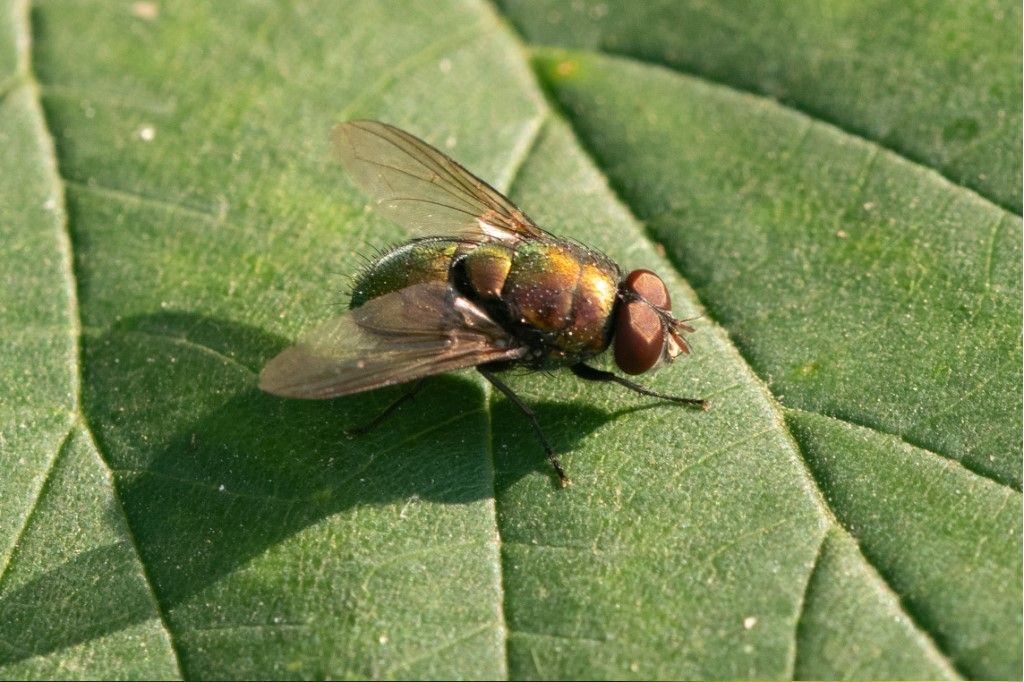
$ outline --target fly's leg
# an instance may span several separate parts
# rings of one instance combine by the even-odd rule
[[[477,367],[478,371],[496,388],[504,394],[530,421],[546,453],[548,459],[558,476],[560,485],[563,488],[569,485],[570,481],[566,475],[559,460],[550,444],[542,431],[538,420],[532,409],[528,406],[503,382],[490,371],[481,367]]]
[[[420,379],[413,384],[407,391],[396,399],[374,418],[368,422],[360,426],[350,428],[345,430],[345,434],[350,437],[361,435],[370,432],[405,403],[414,398],[422,386],[424,379]]]
[[[580,362],[570,368],[575,375],[588,381],[607,382],[614,382],[643,395],[692,406],[707,411],[710,405],[708,400],[673,396],[659,393],[621,377],[611,372],[606,371],[591,367]]]

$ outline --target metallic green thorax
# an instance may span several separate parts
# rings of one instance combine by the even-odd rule
[[[500,242],[469,244],[455,240],[432,238],[407,243],[387,252],[357,276],[351,306],[357,307],[368,300],[413,284],[429,281],[448,281],[464,295],[480,305],[520,343],[530,347],[532,352],[524,361],[538,368],[575,364],[604,351],[611,339],[611,325],[620,274],[618,267],[603,255],[578,244],[559,240],[526,240],[511,246]]]

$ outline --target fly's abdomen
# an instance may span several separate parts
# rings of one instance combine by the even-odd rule
[[[350,307],[357,308],[367,301],[377,297],[412,285],[434,281],[447,281],[449,268],[460,245],[459,241],[444,239],[424,239],[401,245],[387,252],[365,268],[357,275],[354,283]]]

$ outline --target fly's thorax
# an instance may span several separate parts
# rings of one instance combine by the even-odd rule
[[[613,316],[617,295],[618,268],[599,262],[585,264],[575,293],[574,301],[573,338],[579,346],[595,355],[606,349],[611,341],[613,326]]]
[[[446,239],[422,239],[403,244],[387,251],[364,268],[355,278],[350,307],[357,308],[367,301],[412,285],[435,281],[447,281],[450,266],[460,247],[459,241]]]
[[[597,354],[607,348],[611,334],[611,320],[617,292],[618,268],[606,258],[574,243],[547,241],[525,241],[515,247],[511,265],[502,294],[511,322],[521,329],[537,332],[555,364],[572,364]]]

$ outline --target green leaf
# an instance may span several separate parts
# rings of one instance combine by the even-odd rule
[[[507,8],[529,37],[592,49],[573,53],[527,46],[492,7],[477,4],[305,3],[24,3],[0,0],[0,176],[1,241],[0,344],[0,677],[797,678],[1019,678],[1021,665],[1021,220],[1003,207],[1019,205],[1020,144],[1019,26],[1009,43],[948,40],[952,1],[893,52],[883,80],[859,22],[817,17],[799,32],[770,12],[732,21],[738,45],[757,44],[767,69],[752,81],[695,76],[641,61],[664,49],[682,8],[645,8],[651,39],[636,31],[619,58],[597,54],[602,16],[619,17],[615,4],[583,5],[592,22],[566,21],[571,6]],[[421,135],[512,195],[542,225],[605,250],[626,268],[651,267],[666,276],[678,315],[695,316],[694,353],[644,380],[660,391],[711,398],[707,414],[665,405],[564,375],[510,375],[509,381],[535,409],[575,484],[560,492],[523,415],[471,374],[438,377],[385,427],[357,440],[343,434],[400,395],[397,387],[329,402],[281,401],[254,388],[259,367],[300,332],[344,306],[346,279],[365,255],[405,236],[371,211],[329,155],[328,133],[335,120],[376,117]],[[829,19],[842,54],[864,55],[842,79],[866,101],[855,109],[798,56],[819,49]],[[936,91],[974,94],[951,109],[980,121],[1007,112],[977,146],[932,133],[948,112]],[[759,91],[771,70],[792,75],[781,104],[708,81]],[[701,58],[736,73],[751,54],[718,41]],[[978,55],[982,76],[957,81],[949,64]],[[971,13],[955,24],[968,36],[989,26]]]

